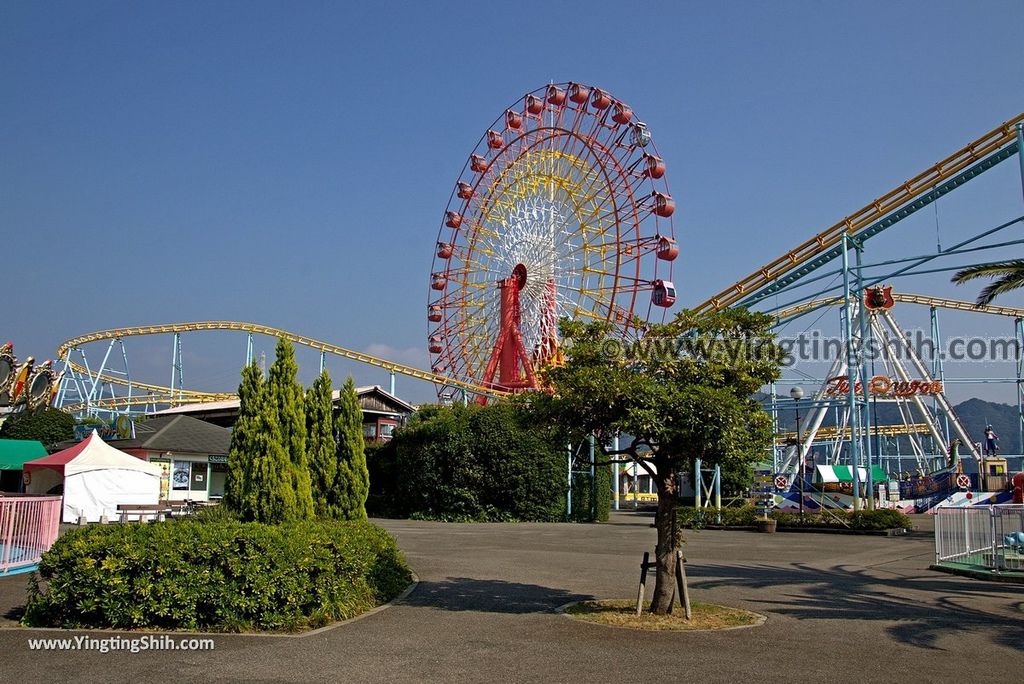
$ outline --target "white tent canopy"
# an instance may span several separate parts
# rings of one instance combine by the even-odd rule
[[[116,519],[118,504],[138,504],[155,505],[159,502],[161,468],[110,446],[94,431],[89,437],[73,447],[24,464],[27,482],[26,491],[30,493],[44,493],[64,476],[63,522],[76,522],[82,515],[90,522],[98,521],[103,514],[110,520]]]

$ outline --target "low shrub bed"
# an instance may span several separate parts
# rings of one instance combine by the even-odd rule
[[[769,518],[776,520],[779,528],[848,529],[862,531],[884,530],[898,528],[910,528],[912,524],[908,516],[898,511],[882,510],[851,512],[853,511],[831,510],[827,513],[814,513],[806,512],[802,518],[799,513],[786,511],[774,511],[769,514]],[[699,510],[693,507],[678,507],[677,512],[677,522],[684,527],[703,527],[716,524],[728,527],[746,527],[753,526],[759,517],[753,505],[747,505],[740,507],[725,507],[721,509],[721,522],[717,523],[714,509]]]
[[[178,520],[161,523],[96,526],[73,530],[61,536],[40,562],[38,576],[31,579],[23,624],[36,627],[195,630],[236,632],[253,630],[296,631],[347,619],[395,597],[411,582],[411,574],[393,538],[384,530],[365,522],[305,522],[277,525],[231,521]]]

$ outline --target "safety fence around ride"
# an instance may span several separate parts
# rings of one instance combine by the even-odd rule
[[[43,553],[49,549],[58,536],[61,513],[61,497],[15,496],[2,496],[0,500],[0,576],[30,569],[39,562]]]
[[[965,507],[939,507],[935,509],[935,562],[937,566],[965,567],[994,571],[1024,571],[1024,505],[1016,504],[1001,505]]]

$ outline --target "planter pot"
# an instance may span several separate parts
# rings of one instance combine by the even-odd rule
[[[764,533],[776,533],[777,521],[772,519],[767,520],[757,520],[756,523],[757,531]]]

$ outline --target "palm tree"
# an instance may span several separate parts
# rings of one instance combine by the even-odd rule
[[[996,280],[983,289],[976,300],[976,307],[983,307],[991,304],[996,297],[1010,291],[1024,287],[1024,259],[975,265],[959,271],[952,278],[952,283],[962,284],[970,280],[982,277],[996,278]]]

